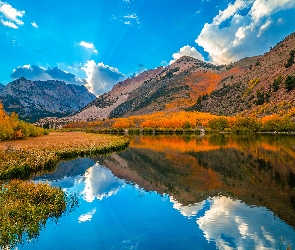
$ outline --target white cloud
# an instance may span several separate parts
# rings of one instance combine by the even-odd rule
[[[203,47],[205,51],[209,53],[209,56],[212,62],[218,64],[226,64],[240,59],[247,56],[251,56],[261,54],[265,52],[272,46],[290,33],[294,31],[295,27],[295,22],[285,22],[285,18],[291,20],[295,12],[295,0],[237,0],[233,3],[230,3],[225,10],[220,10],[218,15],[213,18],[212,23],[206,23],[203,28],[196,41],[198,45]]]
[[[96,208],[94,208],[91,212],[85,214],[81,214],[83,215],[79,216],[78,220],[80,224],[81,223],[88,221],[91,221],[93,216],[96,212]]]
[[[133,26],[140,25],[139,19],[136,13],[131,13],[133,14],[127,14],[123,16],[117,17],[113,15],[112,18],[112,20],[114,20],[124,23],[124,24]],[[129,4],[131,2],[129,1],[123,1]]]
[[[90,91],[96,95],[100,95],[108,91],[118,82],[126,78],[125,77],[117,68],[115,68],[111,67],[101,62],[96,64],[94,60],[91,60],[86,62],[84,66],[82,68],[85,72],[87,77],[86,80],[87,85],[85,85],[89,90]]]
[[[20,11],[14,8],[9,4],[5,2],[0,1],[0,14],[1,20],[0,20],[2,25],[12,28],[17,29],[19,25],[23,25],[25,23],[19,18],[22,18],[25,13],[25,11]]]
[[[185,217],[192,217],[196,216],[198,212],[204,208],[206,202],[205,200],[201,202],[193,204],[194,205],[184,206],[184,205],[180,203],[171,196],[169,201],[173,203],[173,208],[177,210]]]
[[[124,18],[133,19],[137,19],[138,18],[136,14],[134,14],[136,13],[124,16]]]
[[[254,22],[258,22],[263,17],[267,16],[267,17],[281,10],[285,10],[290,9],[295,7],[295,1],[293,0],[255,0],[250,11],[250,14]]]
[[[34,22],[30,24],[35,28],[38,28],[38,25]]]
[[[184,46],[185,47],[180,48],[179,52],[172,54],[173,60],[170,61],[170,65],[171,64],[183,56],[189,56],[197,59],[200,60],[204,61],[204,57],[196,50],[197,49],[188,45]]]
[[[125,21],[124,20],[124,24],[131,25],[136,24],[140,24],[138,16],[134,13],[132,14],[131,14],[123,16],[123,17]]]
[[[81,41],[79,44],[79,45],[88,49],[91,49],[94,53],[98,53],[98,52],[95,48],[94,44],[93,43],[89,43],[84,41]]]
[[[213,22],[214,25],[219,25],[226,20],[231,17],[238,11],[245,8],[251,1],[247,1],[247,2],[243,0],[235,0],[237,1],[233,4],[230,3],[227,8],[223,11],[220,10],[218,15],[214,17]]]
[[[258,37],[260,37],[264,31],[265,31],[271,26],[272,22],[272,20],[268,19],[270,20],[267,20],[265,24],[264,24],[260,27],[259,32],[257,36]]]
[[[6,26],[11,28],[18,29],[18,26],[14,24],[15,23],[8,21],[4,21],[2,18],[0,21],[3,26]]]
[[[30,64],[22,66],[22,68],[29,69],[31,68],[31,65]],[[20,68],[19,66],[18,68]],[[15,69],[14,70],[15,72]]]
[[[120,190],[124,183],[124,181],[119,179],[113,175],[113,173],[108,169],[101,166],[97,163],[92,167],[88,169],[87,169],[84,175],[84,181],[85,185],[84,189],[81,193],[83,199],[88,202],[90,203],[94,201],[95,199],[102,200],[116,194]]]

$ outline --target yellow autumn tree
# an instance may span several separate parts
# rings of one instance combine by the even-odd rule
[[[43,128],[37,127],[29,123],[19,120],[17,114],[13,113],[9,115],[4,111],[3,106],[0,102],[0,140],[1,140],[24,139],[31,136],[32,137],[43,135],[47,132]]]

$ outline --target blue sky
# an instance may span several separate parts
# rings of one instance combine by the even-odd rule
[[[208,0],[86,0],[82,2],[65,0],[61,1],[53,0],[32,1],[9,0],[5,1],[0,0],[0,53],[1,57],[0,66],[0,83],[6,84],[14,79],[23,76],[33,80],[59,79],[69,83],[84,84],[97,95],[101,94],[109,90],[117,82],[145,70],[168,64],[173,60],[183,55],[188,55],[218,64],[223,64],[238,60],[243,57],[262,54],[295,30],[295,0],[236,0],[230,1]]]

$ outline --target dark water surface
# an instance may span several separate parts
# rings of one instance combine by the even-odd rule
[[[58,224],[48,223],[37,240],[18,247],[20,249],[285,249],[290,245],[295,249],[295,136],[259,135],[245,136],[225,135],[203,136],[146,136],[130,137],[130,146],[125,151],[95,158],[82,158],[60,163],[54,173],[48,174],[34,179],[38,181],[48,180],[52,185],[59,185],[69,194],[75,193],[79,199],[79,206],[71,213],[60,218]]]

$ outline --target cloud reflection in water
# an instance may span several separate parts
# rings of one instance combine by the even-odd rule
[[[81,223],[88,221],[91,221],[92,217],[96,212],[96,208],[94,208],[91,212],[85,214],[81,214],[83,215],[79,216],[78,220],[80,224]]]
[[[217,249],[276,249],[281,245],[288,245],[295,237],[295,233],[294,229],[282,221],[271,212],[262,207],[252,207],[247,205],[241,201],[222,196],[218,196],[196,204],[188,206],[184,206],[172,198],[170,200],[174,203],[173,207],[178,210],[184,216],[190,218],[193,216],[197,217],[196,222],[201,230],[203,230],[205,238],[209,242],[215,242]]]
[[[92,202],[95,198],[101,200],[105,198],[109,197],[117,193],[122,186],[124,185],[124,181],[117,178],[116,178],[110,170],[101,166],[97,163],[93,166],[94,167],[89,168],[84,175],[84,181],[85,185],[84,189],[81,193],[84,200],[88,202]]]

